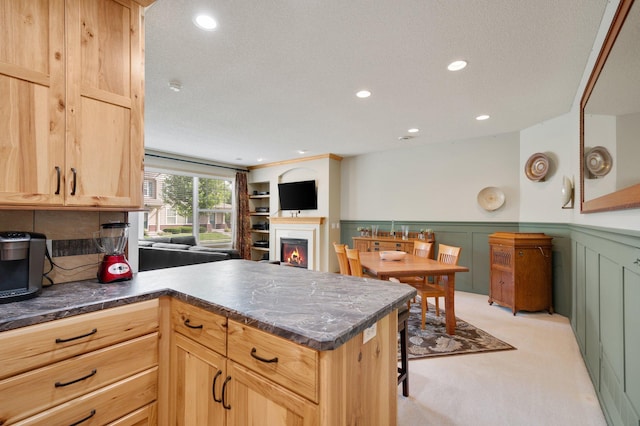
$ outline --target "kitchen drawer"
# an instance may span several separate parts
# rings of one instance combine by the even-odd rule
[[[223,355],[226,355],[226,328],[227,318],[222,316],[191,305],[176,299],[172,299],[171,304],[171,318],[172,326],[174,330]]]
[[[374,241],[371,243],[372,251],[406,251],[405,243],[401,242]]]
[[[157,397],[158,367],[152,368],[103,388],[37,414],[15,424],[21,426],[82,425],[103,425],[121,418],[127,414],[135,411],[155,401]]]
[[[0,395],[2,395],[2,403],[0,407],[0,419],[9,422],[21,419],[60,404],[144,370],[158,365],[158,332],[118,344],[69,359],[0,381]]]
[[[4,378],[84,353],[150,333],[158,330],[159,301],[156,299],[80,315],[21,328],[0,333],[0,379]]]
[[[276,383],[281,385],[314,402],[318,402],[318,377],[319,361],[318,352],[314,350],[229,319],[228,348],[228,358],[239,363]]]
[[[108,426],[155,426],[158,424],[157,411],[157,402],[154,402],[137,410],[115,421],[108,424]]]

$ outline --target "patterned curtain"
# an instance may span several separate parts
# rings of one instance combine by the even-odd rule
[[[249,212],[249,198],[247,182],[247,174],[244,172],[237,172],[235,181],[236,185],[237,215],[236,221],[237,225],[236,234],[236,240],[234,245],[239,252],[242,259],[251,259],[251,224]]]

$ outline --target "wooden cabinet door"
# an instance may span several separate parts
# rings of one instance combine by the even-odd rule
[[[551,309],[551,246],[546,247],[522,248],[516,248],[514,255],[514,273],[516,277],[515,303],[516,311],[520,309],[532,311]]]
[[[223,394],[222,388],[226,377],[224,370],[226,358],[212,350],[200,345],[178,333],[174,333],[171,358],[171,377],[169,409],[171,419],[170,424],[178,426],[225,425],[225,410],[220,402]]]
[[[367,240],[362,240],[353,238],[354,244],[354,248],[359,251],[362,252],[366,252],[370,251],[370,242]]]
[[[65,172],[67,197],[65,205],[76,206],[119,207],[140,207],[142,203],[143,147],[143,59],[142,55],[143,41],[142,10],[138,4],[130,0],[66,0],[66,17],[67,25],[66,38],[68,57],[67,69],[66,166]]]
[[[0,204],[9,205],[62,205],[64,200],[64,175],[65,101],[64,60],[64,0],[39,1],[35,0],[12,0],[0,2],[0,93],[0,173]]]
[[[235,362],[229,360],[227,366],[230,379],[227,386],[224,403],[227,408],[227,425],[246,425],[259,426],[316,425],[318,421],[317,406],[304,398],[270,381]]]

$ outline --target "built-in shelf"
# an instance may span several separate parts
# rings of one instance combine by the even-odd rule
[[[249,205],[251,221],[251,249],[253,253],[251,258],[256,261],[265,259],[264,253],[270,253],[269,247],[257,247],[252,245],[260,241],[269,241],[270,237],[269,225],[270,219],[270,182],[253,182],[248,185],[249,195]]]

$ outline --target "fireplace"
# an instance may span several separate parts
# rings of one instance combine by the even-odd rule
[[[287,265],[307,269],[308,267],[308,239],[292,238],[280,238],[280,244],[281,262]]]

